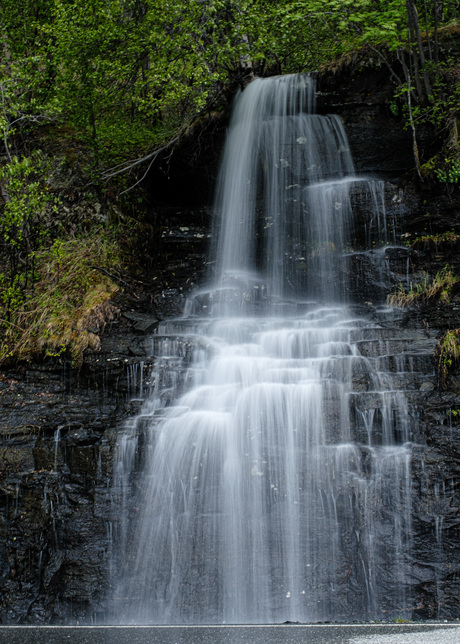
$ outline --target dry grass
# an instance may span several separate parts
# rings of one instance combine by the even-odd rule
[[[74,365],[80,365],[85,349],[99,350],[100,346],[100,336],[106,324],[117,315],[118,310],[110,301],[118,287],[100,268],[105,269],[119,263],[116,245],[103,239],[94,238],[56,242],[52,248],[36,253],[37,272],[39,276],[32,289],[27,293],[21,308],[9,312],[9,320],[2,320],[4,334],[0,344],[0,363],[17,359],[25,359],[40,355],[59,356],[68,352]]]
[[[448,387],[447,386],[448,377],[456,371],[460,363],[460,329],[456,329],[447,331],[438,343],[435,349],[435,359],[440,385],[444,388]]]

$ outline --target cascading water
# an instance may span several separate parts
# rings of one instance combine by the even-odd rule
[[[119,440],[116,485],[119,521],[117,570],[121,578],[114,582],[117,620],[140,623],[245,623],[369,619],[404,613],[409,603],[405,572],[410,545],[410,456],[408,411],[405,397],[395,388],[375,345],[383,340],[378,324],[356,316],[346,304],[347,285],[340,260],[353,238],[352,193],[358,191],[373,211],[369,220],[380,232],[385,217],[380,183],[355,177],[347,141],[339,118],[314,115],[314,83],[304,75],[255,80],[238,97],[226,147],[217,191],[215,245],[211,260],[215,272],[210,286],[190,299],[183,318],[162,323],[152,341],[151,354],[158,356],[154,391],[139,416],[128,425]]]

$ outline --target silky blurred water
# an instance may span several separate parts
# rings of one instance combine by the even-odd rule
[[[237,100],[225,150],[215,204],[215,243],[211,253],[212,274],[206,286],[189,300],[183,319],[161,323],[152,346],[157,359],[154,394],[145,404],[139,417],[128,424],[119,441],[115,493],[118,536],[113,562],[114,616],[122,622],[168,624],[312,622],[331,620],[364,619],[403,614],[410,605],[405,569],[410,549],[410,451],[407,402],[376,355],[362,355],[359,343],[381,337],[378,322],[357,315],[347,304],[339,257],[354,233],[350,189],[360,187],[369,203],[372,225],[386,239],[384,203],[380,183],[355,176],[345,132],[338,117],[313,115],[314,85],[308,77],[292,76],[253,81]]]

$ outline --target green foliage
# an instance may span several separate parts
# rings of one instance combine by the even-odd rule
[[[0,283],[2,287],[3,315],[7,321],[11,316],[11,311],[17,308],[26,289],[33,286],[36,276],[35,260],[36,252],[43,244],[47,236],[47,229],[44,225],[46,213],[50,217],[56,210],[59,202],[49,191],[49,181],[55,169],[52,160],[38,152],[28,157],[19,158],[15,157],[0,169],[0,180],[4,201],[0,223],[0,259]]]
[[[439,41],[442,28],[457,15],[456,2],[444,2],[442,16],[437,8],[410,0],[292,0],[191,0],[179,3],[151,0],[47,0],[31,1],[1,0],[0,38],[5,56],[0,65],[0,83],[3,111],[0,115],[0,129],[14,148],[24,130],[50,120],[71,124],[92,149],[92,166],[97,181],[102,166],[120,163],[170,141],[199,114],[218,105],[224,95],[251,74],[282,73],[312,70],[334,57],[338,57],[363,46],[389,68],[398,87],[399,103],[405,106],[411,128],[427,118],[443,128],[456,112],[459,92],[455,75],[449,72],[455,61],[441,60]],[[395,73],[394,56],[399,60],[400,70]]]
[[[445,158],[445,168],[437,168],[435,171],[438,178],[441,183],[452,184],[458,184],[460,177],[460,159],[456,158]]]
[[[413,134],[414,158],[421,177],[434,176],[451,191],[460,181],[460,161],[457,125],[460,90],[457,50],[452,38],[458,35],[456,1],[430,4],[416,0],[189,0],[175,3],[163,0],[0,0],[0,135],[5,150],[0,159],[0,188],[2,199],[0,226],[0,302],[3,339],[2,355],[22,356],[41,347],[56,354],[76,345],[78,336],[91,345],[84,321],[79,332],[71,323],[60,301],[70,302],[72,290],[77,296],[67,311],[92,310],[93,294],[96,308],[107,302],[113,285],[95,280],[95,274],[71,265],[70,251],[79,257],[74,237],[65,239],[52,219],[60,205],[50,186],[60,163],[45,153],[31,150],[40,147],[39,128],[44,124],[55,126],[56,138],[65,132],[78,149],[84,149],[91,183],[96,186],[99,203],[107,192],[124,194],[127,182],[118,175],[152,158],[156,151],[173,144],[202,114],[223,106],[234,91],[256,75],[311,71],[333,59],[350,60],[350,52],[358,48],[367,62],[386,66],[397,87],[390,110],[402,115]],[[394,293],[392,302],[402,306],[435,298],[446,302],[457,279],[447,267],[434,278]],[[418,155],[417,129],[421,123],[431,123],[447,141],[442,159],[434,157],[421,168]],[[91,233],[79,243],[102,257]],[[33,307],[43,312],[44,317],[34,318]],[[74,349],[77,362],[83,348]],[[106,192],[102,181],[112,181]],[[68,278],[72,267],[76,279]]]
[[[129,133],[125,140],[125,152],[129,152],[138,143],[158,144],[172,136],[184,123],[211,104],[228,72],[237,60],[242,46],[236,19],[237,3],[227,0],[211,0],[206,3],[190,0],[186,3],[166,3],[161,0],[124,0],[92,0],[88,3],[66,0],[55,0],[52,12],[52,21],[45,27],[48,34],[47,52],[53,61],[60,61],[55,67],[55,97],[66,118],[86,133],[93,146],[96,162],[101,152],[100,143],[101,134],[109,142],[114,136],[120,149],[120,131],[110,125],[124,123],[124,131]],[[103,153],[110,155],[110,146],[107,142]]]
[[[289,73],[315,69],[334,56],[343,53],[344,49],[342,42],[337,36],[337,27],[331,10],[324,11],[324,5],[319,2],[300,0],[278,2],[262,0],[255,0],[245,3],[245,8],[240,15],[240,37],[246,44],[247,49],[244,53],[244,60],[258,73]]]
[[[38,152],[31,156],[19,158],[15,157],[0,170],[0,181],[2,182],[5,201],[1,226],[1,234],[4,243],[8,243],[15,247],[19,247],[24,244],[29,244],[33,242],[33,230],[34,224],[51,204],[52,211],[56,209],[58,201],[49,193],[49,181],[54,169],[51,161]],[[44,231],[36,231],[37,235]]]
[[[391,306],[405,307],[423,303],[436,299],[445,304],[449,303],[453,288],[460,282],[460,277],[454,275],[450,266],[446,265],[443,269],[436,274],[434,278],[430,280],[428,273],[425,273],[422,281],[416,284],[411,283],[408,289],[401,282],[397,286],[395,292],[387,297],[387,303]]]
[[[400,616],[394,618],[394,623],[398,624],[402,624],[409,623],[409,620],[406,619]]]
[[[110,238],[110,230],[103,242],[95,238],[100,232],[93,231],[83,239],[60,239],[55,237],[57,230],[54,220],[60,216],[61,201],[51,192],[55,175],[60,169],[61,162],[38,151],[26,157],[14,157],[0,168],[0,183],[4,202],[1,207],[0,236],[0,363],[13,359],[22,359],[43,353],[56,356],[67,350],[77,365],[86,347],[98,348],[99,338],[90,328],[100,327],[114,315],[114,308],[109,301],[117,287],[105,273],[98,272],[96,267],[117,266],[120,262],[117,241]]]
[[[446,414],[448,418],[451,425],[456,425],[460,423],[460,409],[458,409],[450,408],[446,410]]]
[[[447,247],[456,248],[460,243],[460,235],[459,235],[453,231],[446,231],[448,232],[419,236],[409,243],[411,247],[416,249],[431,250],[437,251],[441,247]]]

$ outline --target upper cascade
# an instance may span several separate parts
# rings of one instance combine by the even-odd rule
[[[297,74],[255,80],[237,97],[230,125],[217,187],[214,208],[215,218],[214,243],[211,260],[213,285],[220,294],[219,298],[214,295],[214,308],[218,304],[217,312],[226,314],[241,313],[240,302],[235,303],[234,288],[243,288],[246,292],[261,282],[270,298],[308,297],[323,301],[345,300],[344,279],[336,279],[341,269],[340,256],[353,239],[353,223],[351,195],[357,184],[368,200],[370,209],[381,210],[383,201],[376,195],[375,185],[382,183],[356,177],[345,131],[338,115],[315,115],[315,80],[309,76]]]

